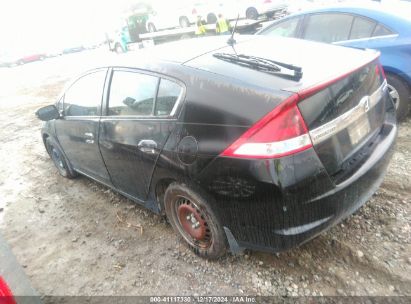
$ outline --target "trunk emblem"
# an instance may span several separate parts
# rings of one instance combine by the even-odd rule
[[[360,102],[360,105],[363,109],[364,113],[367,113],[370,109],[370,97],[368,96],[366,96],[362,98]]]

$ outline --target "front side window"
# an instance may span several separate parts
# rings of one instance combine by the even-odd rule
[[[102,101],[103,92],[106,74],[106,70],[101,70],[85,75],[78,80],[65,92],[64,99],[64,116],[95,116],[99,115],[98,111]]]
[[[292,37],[296,37],[297,28],[299,20],[299,18],[293,18],[280,23],[273,26],[262,32],[263,35],[273,36]]]
[[[349,35],[351,27],[353,20],[353,16],[344,14],[317,14],[309,16],[305,28],[304,38],[309,40],[327,43],[331,43],[341,41],[348,40]]]
[[[115,71],[111,83],[109,101],[108,115],[113,116],[149,116],[153,114],[155,97],[158,83],[158,77],[127,71]]]
[[[156,103],[155,116],[168,116],[171,114],[174,107],[177,101],[182,93],[182,87],[178,84],[172,81],[165,79],[161,79],[158,93]]]
[[[376,23],[375,22],[364,18],[358,17],[357,16],[354,20],[351,31],[350,38],[351,39],[358,39],[371,37],[376,25]]]

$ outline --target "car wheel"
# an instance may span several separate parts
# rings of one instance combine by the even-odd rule
[[[207,24],[215,24],[217,22],[217,18],[215,14],[213,13],[211,13],[207,15]]]
[[[46,143],[46,148],[54,164],[58,170],[58,171],[63,177],[70,178],[75,178],[77,175],[77,173],[69,168],[68,163],[64,156],[64,155],[58,147],[53,141],[51,138],[47,138]]]
[[[210,204],[212,200],[209,196],[201,193],[201,191],[195,191],[183,184],[176,183],[172,183],[166,190],[164,199],[166,215],[173,228],[189,246],[191,250],[199,256],[210,259],[215,259],[224,255],[227,249],[227,243],[224,231]]]
[[[190,23],[187,17],[181,17],[179,21],[180,27],[185,28],[190,26]]]
[[[124,50],[120,43],[117,43],[115,47],[115,50],[117,54],[125,53],[124,52]]]
[[[257,8],[252,7],[250,8],[248,8],[246,12],[246,18],[248,19],[257,20],[259,15],[257,10],[255,9]]]
[[[148,31],[151,33],[153,33],[157,31],[155,25],[153,23],[149,23],[148,26]]]
[[[386,72],[386,76],[388,84],[388,88],[391,98],[392,98],[396,108],[397,118],[398,121],[403,121],[406,117],[409,112],[410,108],[410,96],[411,94],[410,89],[407,85],[402,79],[395,75]]]

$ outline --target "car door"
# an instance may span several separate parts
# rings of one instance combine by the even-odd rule
[[[102,118],[100,126],[100,149],[114,186],[119,190],[141,201],[145,200],[150,184],[152,174],[158,157],[165,143],[176,123],[176,108],[182,98],[184,90],[182,84],[174,80],[163,78],[153,74],[145,73],[132,69],[114,69],[111,74],[110,89],[105,110],[105,114]]]
[[[62,115],[61,119],[56,120],[56,132],[58,140],[71,164],[78,171],[102,182],[111,185],[110,179],[106,168],[100,153],[98,143],[98,135],[104,87],[107,73],[107,69],[99,69],[90,72],[82,76],[78,79],[67,89],[62,98],[63,104]]]

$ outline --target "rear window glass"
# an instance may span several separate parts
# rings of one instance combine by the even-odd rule
[[[158,78],[153,76],[133,72],[121,71],[115,71],[111,82],[108,113],[111,116],[148,116],[153,114],[154,100],[158,82]]]
[[[182,87],[178,84],[172,81],[165,79],[161,79],[157,98],[156,103],[155,116],[168,116],[171,114],[174,107],[177,101],[182,93]]]
[[[344,14],[317,14],[309,16],[305,28],[304,38],[308,40],[329,43],[346,40],[348,40],[349,35],[353,18],[353,16]]]
[[[375,28],[376,24],[376,22],[359,17],[355,17],[351,31],[350,39],[358,39],[371,37]]]

